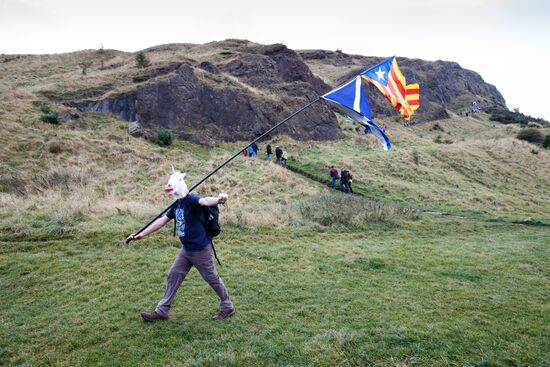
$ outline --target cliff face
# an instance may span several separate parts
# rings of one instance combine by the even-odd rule
[[[298,54],[282,45],[255,46],[250,50],[221,51],[210,60],[183,63],[165,78],[116,96],[96,101],[81,101],[74,104],[82,111],[111,113],[123,119],[140,122],[145,128],[153,128],[159,125],[170,128],[177,136],[197,140],[197,134],[210,138],[230,141],[250,139],[259,135],[309,101],[315,99],[319,93],[330,88],[319,78],[314,76]],[[299,140],[325,140],[341,138],[342,133],[335,116],[329,106],[323,103],[317,103],[281,127],[279,131]]]
[[[104,89],[97,93],[87,91],[94,99],[79,98],[63,101],[84,111],[111,113],[129,121],[138,121],[146,128],[167,127],[180,137],[196,140],[198,136],[229,141],[250,139],[257,136],[300,107],[367,68],[379,62],[382,58],[360,56],[321,50],[295,52],[280,44],[266,46],[239,40],[228,40],[201,45],[166,45],[146,50],[146,55],[173,55],[171,62],[157,66],[153,65],[132,77],[133,85],[126,85],[123,91],[101,95]],[[474,100],[482,108],[505,107],[505,101],[495,87],[487,83],[475,72],[463,69],[457,63],[440,61],[433,62],[398,57],[399,65],[408,82],[418,82],[421,87],[421,107],[415,115],[416,119],[427,121],[449,117],[447,111],[460,112],[468,110]],[[320,101],[291,120],[278,131],[299,140],[316,140],[339,139],[342,133],[331,107]],[[386,100],[372,85],[366,85],[367,91],[375,117],[390,116],[399,117]]]

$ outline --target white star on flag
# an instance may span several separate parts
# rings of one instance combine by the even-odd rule
[[[384,79],[384,76],[385,72],[381,70],[381,69],[380,67],[376,73],[375,71],[375,73],[380,81],[380,79]]]

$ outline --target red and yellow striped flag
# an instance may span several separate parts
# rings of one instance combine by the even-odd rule
[[[417,83],[407,85],[404,77],[399,68],[395,57],[391,57],[386,60],[376,65],[370,69],[362,73],[361,76],[380,90],[391,103],[394,108],[401,113],[406,120],[410,120],[413,113],[420,107],[419,94],[420,89]]]

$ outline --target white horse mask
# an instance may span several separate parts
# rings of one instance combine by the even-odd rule
[[[184,179],[186,174],[176,170],[172,166],[172,173],[168,181],[168,183],[165,187],[165,190],[168,195],[173,197],[177,200],[183,198],[187,195],[189,191]]]

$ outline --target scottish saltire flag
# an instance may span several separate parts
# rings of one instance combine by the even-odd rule
[[[399,111],[406,120],[410,120],[411,116],[420,107],[419,96],[420,89],[418,83],[407,85],[405,78],[400,71],[395,56],[393,56],[360,74],[365,79],[379,89],[391,103],[394,108]]]
[[[336,106],[346,115],[353,118],[362,125],[369,128],[378,139],[383,144],[384,150],[388,151],[392,147],[389,139],[385,134],[372,120],[372,112],[366,96],[363,91],[361,76],[357,76],[357,77],[345,84],[321,96],[324,99],[332,103]]]

